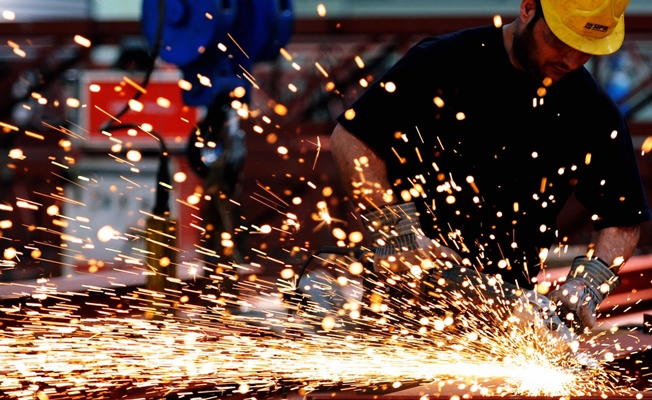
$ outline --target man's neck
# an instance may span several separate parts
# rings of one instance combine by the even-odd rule
[[[502,32],[505,50],[508,56],[511,63],[516,69],[523,70],[523,68],[516,58],[513,51],[513,47],[514,35],[517,28],[516,26],[516,22],[512,22],[508,24],[502,26]]]

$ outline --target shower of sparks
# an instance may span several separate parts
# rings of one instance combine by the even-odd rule
[[[155,397],[197,389],[215,396],[238,393],[253,397],[285,389],[303,393],[332,385],[357,389],[384,383],[417,382],[441,389],[451,385],[468,395],[580,396],[598,393],[604,395],[629,393],[606,368],[586,368],[564,342],[521,311],[525,306],[507,301],[473,301],[463,294],[446,288],[444,282],[432,278],[442,266],[408,265],[405,271],[395,272],[381,264],[376,271],[367,270],[362,261],[347,256],[319,255],[302,274],[260,249],[251,249],[279,276],[259,276],[260,264],[240,264],[224,262],[216,251],[194,243],[194,250],[205,258],[176,262],[173,255],[186,251],[162,240],[177,238],[163,231],[133,227],[122,233],[107,225],[93,233],[99,242],[40,227],[60,239],[61,245],[36,241],[23,249],[6,248],[0,270],[14,269],[28,253],[36,260],[75,269],[77,260],[89,264],[88,273],[98,273],[104,262],[86,258],[83,250],[102,246],[124,265],[103,272],[108,288],[88,286],[83,294],[60,290],[43,278],[31,285],[0,282],[1,286],[10,286],[19,297],[4,300],[0,306],[0,372],[0,398],[35,398],[41,399]],[[265,235],[277,230],[289,234],[299,232],[301,218],[287,211],[292,206],[266,185],[256,183],[266,194],[254,193],[251,199],[287,217],[280,229],[269,225],[243,227]],[[77,222],[90,225],[90,218],[64,214],[55,206],[16,197],[16,208],[35,210],[45,207],[61,229]],[[166,289],[138,288],[128,293],[114,275],[120,274],[159,280]],[[345,222],[331,216],[326,200],[317,202],[316,229]],[[332,232],[341,248],[361,243],[364,235],[335,227]],[[133,151],[126,158],[108,153],[110,159],[136,173],[141,156]],[[57,188],[57,193],[45,194],[34,191],[37,196],[86,208]],[[373,183],[362,179],[369,160],[355,160],[360,172],[359,194],[372,189]],[[187,200],[173,200],[196,211],[203,195],[196,192]],[[50,172],[59,178],[85,191],[87,182],[98,185],[95,179],[78,176],[84,185]],[[65,262],[43,257],[39,248],[52,247]],[[603,349],[584,357],[610,361],[614,355]],[[85,138],[63,127],[44,125],[80,141]],[[183,271],[189,280],[161,272],[155,266]],[[172,222],[144,210],[131,210],[160,223]],[[289,109],[280,103],[273,104],[273,113],[285,117]],[[124,175],[118,177],[132,188],[146,185]],[[221,233],[224,248],[234,247],[231,234]],[[67,98],[65,104],[72,109],[83,106],[78,98]],[[90,47],[92,42],[78,34],[74,39],[79,46]],[[145,95],[147,90],[125,76],[124,81]],[[167,255],[162,257],[149,250],[151,244],[163,248]],[[312,167],[314,171],[322,146],[317,135],[316,154]],[[326,79],[330,75],[318,61],[313,64]],[[132,99],[131,110],[142,111],[145,105]],[[170,108],[170,101],[159,97],[156,103],[162,108]],[[254,76],[241,66],[245,76],[257,89]],[[12,221],[2,218],[0,229],[12,228]],[[180,79],[179,88],[190,91],[192,84]],[[14,212],[12,205],[0,204],[0,212]],[[4,130],[21,131],[18,127],[0,122]],[[276,151],[285,157],[292,153],[281,145]],[[16,148],[12,159],[23,160],[22,150]],[[191,223],[192,228],[205,234],[208,228]],[[386,91],[395,92],[396,84],[387,81]],[[69,168],[52,157],[49,162],[58,167]],[[248,116],[247,104],[239,103],[238,109]],[[354,109],[345,112],[346,119],[356,118]],[[174,180],[181,184],[187,177],[176,173]],[[318,5],[319,16],[327,15],[324,5]],[[287,62],[293,59],[285,49],[280,49]],[[151,135],[152,127],[143,124],[141,130]],[[649,152],[652,146],[647,140],[641,151]],[[25,131],[28,136],[41,140],[45,137]],[[308,252],[297,244],[291,252]],[[435,105],[443,108],[443,99],[434,98]],[[333,193],[328,187],[321,192],[326,198]],[[356,55],[356,63],[363,69],[363,59]],[[479,193],[471,176],[466,181]],[[119,123],[109,112],[93,106]],[[172,189],[166,182],[152,183]],[[232,36],[228,37],[248,57]],[[294,206],[304,201],[296,196]],[[307,180],[310,189],[318,186]]]
[[[324,260],[323,268],[307,272],[299,282],[281,281],[277,284],[261,280],[240,282],[236,288],[239,295],[208,296],[208,306],[193,305],[177,294],[159,293],[143,289],[119,297],[126,308],[108,304],[117,294],[102,288],[108,299],[101,302],[89,301],[82,306],[70,305],[67,294],[38,286],[27,304],[1,309],[3,313],[23,322],[9,324],[0,335],[0,369],[3,373],[0,392],[11,398],[29,397],[43,392],[51,399],[80,394],[89,398],[106,398],[128,388],[150,394],[204,387],[216,392],[236,392],[236,388],[252,394],[278,390],[281,383],[306,391],[337,384],[360,388],[383,382],[418,381],[444,386],[450,381],[465,384],[470,394],[504,394],[566,396],[621,392],[607,372],[583,368],[554,338],[506,321],[516,321],[507,309],[473,305],[454,293],[435,301],[418,304],[410,297],[389,298],[383,295],[410,285],[396,276],[377,276],[364,282],[353,277],[336,276],[342,260]],[[94,308],[100,316],[83,318],[79,315],[82,308]],[[367,296],[360,296],[361,285],[374,284],[377,289]],[[451,306],[462,312],[457,316],[437,312]],[[42,308],[38,300],[56,299],[57,305]],[[158,315],[153,321],[140,318],[145,311]],[[304,295],[293,294],[297,284],[303,287]],[[395,283],[382,285],[382,278]]]

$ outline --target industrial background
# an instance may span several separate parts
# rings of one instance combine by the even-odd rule
[[[264,127],[264,133],[254,130],[256,123],[243,122],[247,145],[242,197],[247,221],[253,225],[271,224],[282,215],[252,200],[259,184],[282,187],[286,198],[302,197],[302,204],[292,204],[295,214],[308,217],[323,194],[293,178],[282,181],[287,174],[327,186],[340,195],[329,197],[334,218],[350,220],[349,210],[329,163],[328,140],[335,118],[374,79],[420,38],[468,27],[492,23],[497,14],[507,23],[520,3],[514,0],[470,0],[453,2],[413,0],[404,4],[396,1],[296,1],[292,3],[289,43],[284,46],[290,61],[279,54],[267,55],[251,71],[261,89],[253,91],[253,107],[275,116],[275,123]],[[93,84],[119,84],[126,75],[140,84],[148,67],[152,45],[143,34],[143,18],[148,20],[150,32],[156,29],[155,9],[144,15],[141,1],[0,1],[0,8],[11,12],[0,23],[2,68],[0,114],[3,122],[45,135],[45,141],[37,142],[6,128],[2,139],[3,175],[2,202],[15,202],[16,196],[32,200],[34,191],[50,193],[56,185],[54,175],[45,180],[40,163],[50,164],[48,157],[78,159],[73,168],[81,171],[103,169],[102,162],[112,163],[108,157],[93,157],[107,152],[113,144],[97,129],[129,100],[126,91],[111,96],[105,91],[95,93],[89,89]],[[593,58],[587,66],[627,113],[646,185],[652,181],[649,152],[652,121],[651,4],[643,0],[631,0],[627,15],[627,39],[621,51],[610,57]],[[193,127],[205,113],[205,93],[184,103],[177,83],[182,74],[175,65],[158,59],[149,89],[163,92],[172,102],[171,108],[125,114],[127,121],[150,124],[165,137],[172,156],[173,170],[186,172],[188,179],[179,189],[178,197],[189,197],[202,182],[187,169],[185,148]],[[44,207],[38,212],[13,213],[14,223],[4,236],[27,242],[45,233],[24,228],[51,223]],[[560,218],[560,237],[567,236],[570,244],[587,243],[586,215],[573,203],[570,211]],[[307,218],[302,233],[293,239],[298,246],[310,241],[313,246],[334,240],[328,228],[312,232],[318,222]],[[122,150],[143,150],[144,161],[156,166],[157,142],[139,137],[125,143]],[[115,220],[118,205],[127,211],[130,205],[105,198],[110,207],[94,213],[93,224],[103,226],[100,220]],[[640,242],[641,255],[652,251],[652,237],[647,226]],[[78,127],[83,140],[75,140],[51,127]],[[27,158],[19,162],[7,157],[12,148],[21,148]],[[81,46],[72,39],[77,35],[90,39],[91,47]],[[287,107],[283,116],[273,112],[275,102]],[[68,97],[82,101],[76,108],[64,103]],[[289,150],[285,158],[275,150],[282,145]],[[317,164],[313,167],[318,141],[321,146]],[[105,180],[117,174],[109,168],[104,175]],[[13,273],[6,273],[3,279],[14,278]],[[126,131],[114,133],[128,138]],[[314,66],[317,62],[328,76]],[[202,45],[200,37],[191,39]],[[171,1],[180,4],[192,2]]]
[[[363,229],[335,174],[327,143],[337,117],[374,80],[421,38],[469,27],[512,21],[520,3],[516,0],[278,0],[271,11],[272,23],[256,15],[249,22],[267,35],[264,44],[256,43],[257,31],[233,25],[233,1],[168,0],[166,6],[176,32],[165,40],[188,45],[185,53],[160,47],[158,59],[152,61],[160,20],[157,0],[0,0],[0,226],[1,234],[0,293],[5,308],[16,303],[39,278],[61,290],[146,287],[161,290],[170,283],[156,282],[141,273],[114,273],[138,270],[132,254],[163,249],[134,249],[134,239],[161,215],[171,216],[176,224],[158,224],[171,235],[157,237],[177,250],[167,258],[177,268],[164,271],[184,282],[204,273],[204,267],[218,268],[228,261],[259,266],[261,276],[276,277],[284,268],[298,270],[316,249],[327,245],[359,246],[360,238],[348,234]],[[652,1],[632,0],[627,11],[625,44],[614,56],[594,57],[587,66],[627,115],[648,197],[652,199],[652,44]],[[602,317],[605,326],[643,323],[643,314],[652,310],[652,225],[646,224],[635,256],[622,272],[623,284],[609,301],[621,305]],[[572,198],[559,218],[560,240],[548,261],[552,276],[588,243],[591,230],[589,214]],[[255,52],[232,62],[219,54],[221,44],[232,47],[238,41],[259,47]],[[233,78],[248,85],[246,93],[238,94]],[[233,26],[233,37],[218,25]],[[195,10],[209,3],[211,12]],[[199,13],[203,21],[192,20]]]

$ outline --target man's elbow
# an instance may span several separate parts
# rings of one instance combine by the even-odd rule
[[[351,144],[353,137],[354,136],[338,123],[334,129],[331,135],[330,140],[330,147],[332,153],[339,153],[343,151]]]

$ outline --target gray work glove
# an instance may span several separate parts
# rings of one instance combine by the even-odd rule
[[[395,261],[391,262],[391,269],[395,272],[402,270],[409,269],[411,265],[422,265],[423,260],[438,259],[447,259],[458,262],[462,259],[453,250],[445,247],[427,237],[421,229],[417,209],[413,202],[385,206],[363,214],[362,218],[365,226],[370,234],[375,250],[375,265],[394,257]]]
[[[386,206],[363,214],[363,222],[365,226],[370,233],[376,255],[388,255],[419,248],[422,240],[425,236],[421,230],[419,219],[417,215],[416,205],[412,202]]]
[[[556,312],[565,323],[577,333],[581,334],[585,329],[594,327],[596,320],[596,310],[599,304],[612,292],[619,286],[618,276],[610,269],[608,264],[599,258],[589,258],[582,256],[574,259],[569,273],[565,282],[547,295],[550,301],[557,306]]]

